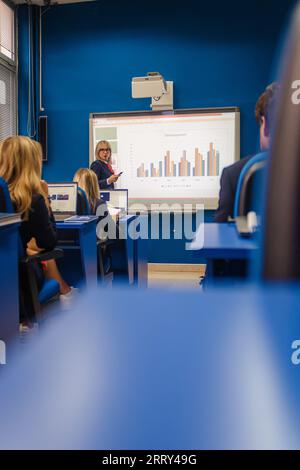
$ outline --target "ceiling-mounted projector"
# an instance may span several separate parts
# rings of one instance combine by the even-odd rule
[[[163,77],[157,72],[151,72],[146,75],[148,76],[140,77],[136,77],[132,78],[132,97],[135,98],[160,97],[167,92],[167,85]]]
[[[165,81],[164,77],[158,72],[149,72],[147,76],[141,77],[134,77],[131,82],[132,94],[132,98],[152,98],[151,103],[151,107],[153,111],[162,110],[173,110],[173,81]]]

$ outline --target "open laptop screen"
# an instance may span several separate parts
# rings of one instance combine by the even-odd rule
[[[56,213],[76,214],[77,208],[77,183],[49,183],[48,186],[49,190],[49,194],[51,201],[51,207],[53,212]]]
[[[120,209],[122,213],[127,213],[128,209],[128,190],[126,189],[118,189],[116,190],[101,190],[100,194],[101,198],[107,202],[108,206],[118,209]]]

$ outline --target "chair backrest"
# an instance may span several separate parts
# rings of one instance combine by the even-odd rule
[[[90,215],[91,213],[90,205],[87,198],[85,191],[82,188],[78,187],[77,194],[77,215]]]
[[[13,213],[15,212],[10,196],[7,183],[6,182],[1,176],[0,178],[0,196],[1,211],[7,213]],[[25,254],[24,251],[23,245],[21,239],[19,235],[18,247],[19,253],[19,257],[23,258]],[[1,202],[2,199],[2,204]]]
[[[248,212],[253,211],[257,212],[258,208],[261,207],[260,201],[262,193],[264,175],[265,171],[267,152],[262,152],[252,157],[242,169],[238,182],[235,199],[234,210],[234,217],[243,216],[247,215]]]
[[[1,186],[0,189],[0,212],[6,212],[6,205],[4,192]]]
[[[263,278],[269,280],[291,280],[300,279],[300,252],[299,248],[300,228],[300,136],[299,128],[300,122],[299,88],[300,66],[300,1],[294,12],[286,44],[281,62],[280,79],[281,86],[276,111],[270,156],[270,160],[267,184],[265,220],[265,225],[263,234],[262,271]]]
[[[0,182],[1,200],[1,212],[15,213],[13,212],[15,212],[12,204],[8,188],[8,186],[5,180],[1,177],[0,178]]]

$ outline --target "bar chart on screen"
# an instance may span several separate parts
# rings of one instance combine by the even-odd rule
[[[146,169],[143,162],[137,169],[137,177],[180,177],[215,176],[219,176],[220,164],[220,154],[214,147],[214,143],[209,143],[209,150],[207,153],[207,159],[200,153],[198,148],[195,148],[194,153],[194,162],[187,159],[187,150],[182,150],[182,156],[177,164],[172,158],[171,152],[167,150],[162,161],[160,160],[156,168],[154,162],[150,163],[150,169]]]
[[[239,156],[239,113],[232,109],[226,111],[199,112],[192,110],[172,115],[136,114],[127,116],[126,113],[106,118],[98,118],[93,121],[94,142],[103,137],[109,138],[112,148],[112,161],[115,165],[115,171],[123,172],[118,182],[118,187],[128,189],[129,199],[155,200],[160,199],[184,200],[189,199],[197,200],[206,199],[217,200],[220,184],[220,176],[224,167],[233,163]]]

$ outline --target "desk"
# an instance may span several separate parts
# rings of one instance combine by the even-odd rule
[[[252,258],[258,249],[258,244],[257,240],[248,238],[243,238],[238,235],[236,228],[234,224],[220,223],[206,223],[204,226],[204,234],[203,245],[199,234],[203,229],[203,225],[199,227],[194,241],[189,244],[187,249],[199,252],[205,259],[207,266],[206,275],[211,276],[213,272],[213,266],[214,260],[248,260]],[[198,238],[199,244],[197,241]]]
[[[20,224],[20,217],[15,214],[6,214],[2,217],[0,213],[0,299],[1,304],[0,311],[0,340],[4,341],[8,346],[7,355],[9,354],[9,341],[13,338],[18,336],[19,330],[19,318],[18,275],[18,247],[19,237],[18,228]],[[6,221],[1,221],[4,216]],[[1,357],[0,362],[1,365]]]
[[[59,242],[58,247],[64,249],[64,257],[58,261],[59,268],[63,276],[67,282],[73,285],[77,285],[83,282],[86,286],[93,287],[97,282],[97,257],[96,234],[96,226],[98,218],[91,216],[90,221],[78,222],[74,223],[68,222],[57,222],[58,236]],[[115,277],[118,278],[118,272],[123,280],[126,276],[126,281],[130,284],[135,283],[140,286],[147,284],[147,246],[148,240],[137,239],[133,240],[129,232],[131,224],[136,220],[136,216],[132,215],[128,215],[121,218],[119,222],[119,227],[120,237],[123,237],[125,243],[118,247],[112,247],[112,254],[113,268],[115,272]]]
[[[46,331],[34,347],[16,361],[9,377],[1,378],[0,398],[1,408],[0,448],[41,449],[271,449],[300,448],[300,408],[299,404],[300,368],[291,362],[293,340],[300,339],[300,284],[285,288],[277,284],[273,287],[242,286],[238,289],[213,289],[202,295],[197,292],[186,292],[127,289],[115,289],[112,301],[112,293],[103,289],[99,302],[99,291],[88,292],[79,299],[71,315],[63,316]]]
[[[89,220],[77,222],[57,222],[58,236],[59,242],[57,247],[64,249],[64,257],[58,261],[59,268],[63,276],[69,284],[76,285],[82,284],[87,287],[93,287],[97,285],[97,250],[96,227],[98,218],[91,215]]]

